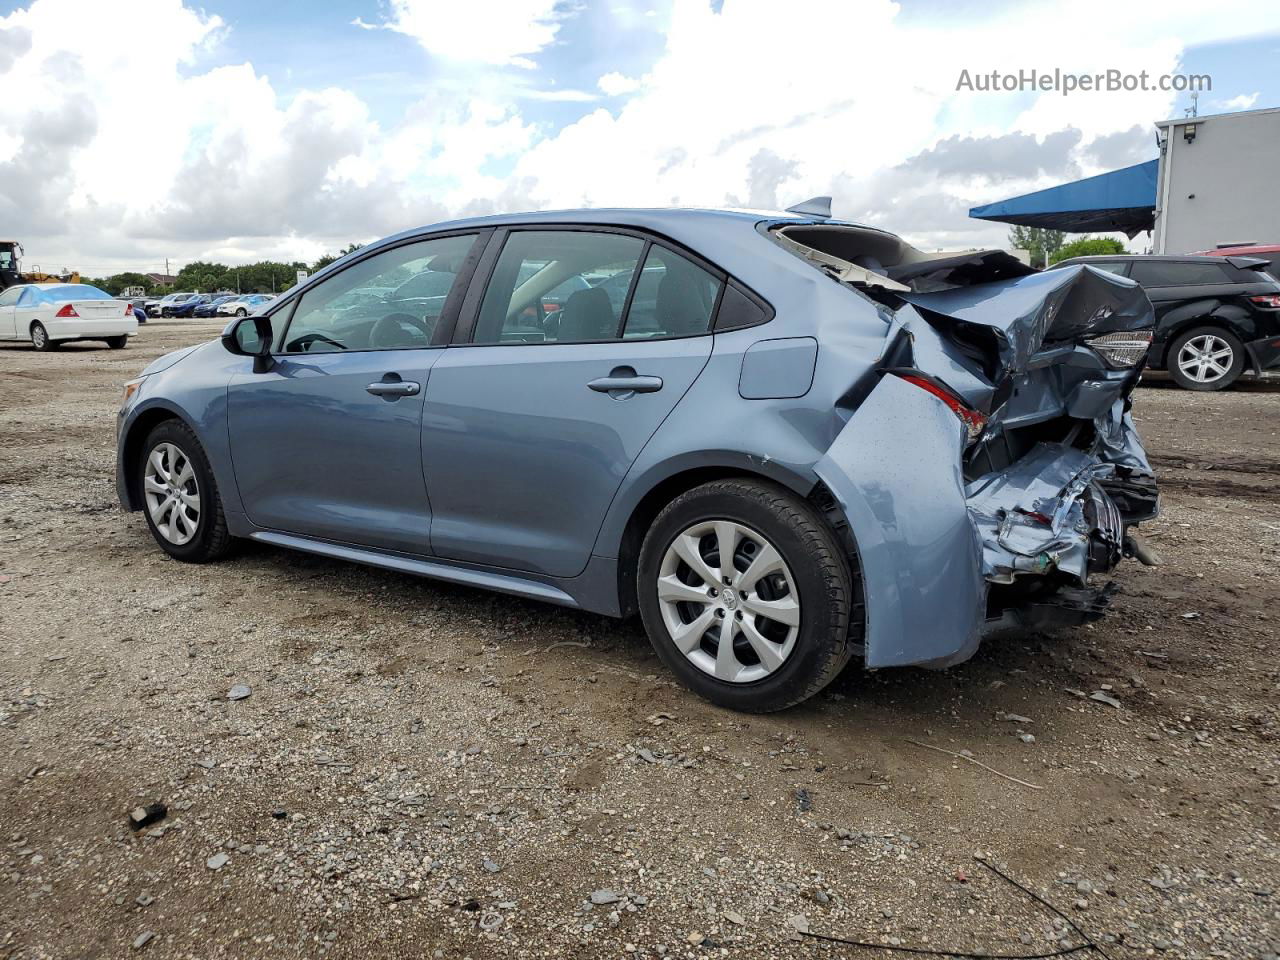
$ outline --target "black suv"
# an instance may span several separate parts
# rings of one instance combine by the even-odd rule
[[[1056,263],[1051,270],[1080,263],[1133,279],[1143,287],[1156,309],[1156,326],[1147,366],[1167,370],[1178,385],[1190,390],[1215,391],[1232,385],[1247,367],[1258,373],[1280,365],[1280,283],[1268,271],[1270,262],[1256,257],[1162,256],[1115,256],[1076,257]]]

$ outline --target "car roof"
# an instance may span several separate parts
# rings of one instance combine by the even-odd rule
[[[306,286],[346,265],[352,256],[366,256],[374,251],[422,236],[450,231],[478,230],[508,226],[573,225],[628,228],[655,233],[692,249],[716,262],[730,273],[756,259],[756,255],[747,253],[745,235],[755,233],[757,226],[814,225],[858,228],[898,239],[897,235],[878,227],[832,218],[826,218],[769,210],[698,208],[634,208],[609,207],[565,209],[507,213],[443,221],[412,228],[374,241],[332,262],[309,277]],[[749,249],[758,253],[758,237],[751,240]]]
[[[1115,254],[1111,255],[1089,255],[1070,258],[1059,262],[1056,266],[1062,263],[1079,263],[1128,261],[1191,262],[1205,262],[1220,263],[1223,258],[1215,256],[1191,255],[1152,255],[1130,254]]]

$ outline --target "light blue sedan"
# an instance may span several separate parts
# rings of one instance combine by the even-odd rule
[[[1144,555],[1134,529],[1157,511],[1156,484],[1127,409],[1152,331],[1151,303],[1133,282],[1086,267],[1037,273],[999,250],[931,256],[878,229],[835,220],[816,202],[779,214],[694,210],[596,210],[479,218],[412,230],[359,249],[248,317],[232,319],[220,339],[161,357],[127,385],[119,416],[117,486],[124,508],[141,511],[158,545],[179,561],[208,562],[225,556],[238,537],[617,616],[640,615],[657,653],[687,686],[717,703],[745,711],[779,710],[815,694],[854,657],[869,667],[962,662],[992,628],[1084,622],[1100,615],[1110,596],[1106,575],[1127,555]]]

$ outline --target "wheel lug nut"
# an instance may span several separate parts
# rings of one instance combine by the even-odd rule
[[[718,608],[716,611],[716,617],[723,619],[725,616],[725,610],[722,608]]]
[[[713,587],[708,590],[708,596],[714,598],[718,596],[718,592],[716,588]]]

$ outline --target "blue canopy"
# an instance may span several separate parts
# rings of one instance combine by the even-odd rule
[[[969,211],[973,218],[1073,232],[1120,231],[1130,236],[1153,229],[1158,177],[1158,159],[974,208]]]

